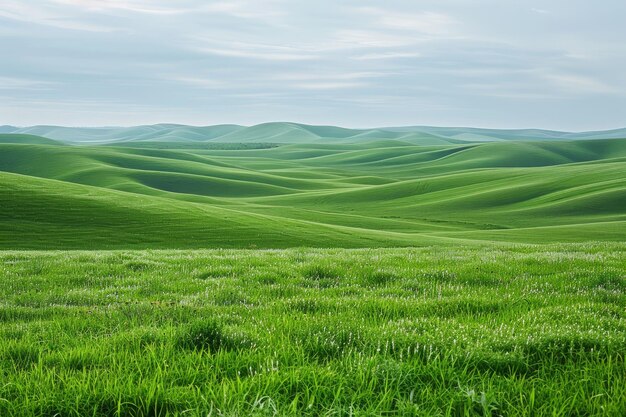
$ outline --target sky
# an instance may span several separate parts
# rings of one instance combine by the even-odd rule
[[[626,127],[626,2],[622,0],[384,0],[228,0],[0,0],[0,123],[21,126],[48,124],[75,126],[124,126],[167,122],[198,125],[229,123],[248,125],[271,121],[283,121],[365,128],[370,127],[420,125],[555,129],[577,131]]]

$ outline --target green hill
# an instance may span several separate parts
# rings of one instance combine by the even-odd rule
[[[62,145],[62,143],[54,140],[39,136],[26,134],[0,133],[0,144],[35,144],[58,145]]]
[[[354,131],[322,127],[310,130],[298,125],[281,124],[281,131],[270,125],[258,126],[255,130],[239,129],[225,136],[268,130],[277,133],[276,140],[306,134],[310,143],[249,147],[158,149],[132,146],[142,141],[121,142],[114,146],[62,146],[46,138],[11,134],[0,135],[0,248],[142,248],[260,247],[271,248],[295,246],[348,247],[409,246],[490,240],[537,243],[546,242],[626,239],[626,139],[521,142],[509,141],[422,146],[407,142],[401,137],[367,141],[330,143],[320,140],[320,134],[352,139]]]
[[[271,122],[248,127],[236,125],[190,126],[175,124],[162,124],[126,127],[86,127],[38,126],[19,128],[11,126],[0,126],[0,133],[31,134],[73,144],[117,144],[142,143],[142,147],[149,146],[144,143],[149,142],[156,147],[162,147],[161,143],[167,143],[167,148],[172,148],[172,144],[181,143],[185,147],[209,142],[226,143],[246,143],[303,144],[318,143],[349,144],[393,140],[421,146],[462,144],[467,143],[531,140],[548,141],[559,141],[591,139],[626,138],[626,129],[577,133],[534,129],[486,129],[478,128],[418,126],[364,129],[351,129],[334,126],[318,126],[287,122]]]
[[[0,133],[4,134],[5,133],[14,133],[18,128],[13,126],[7,125],[3,125],[1,126],[0,127]]]
[[[411,127],[399,127],[383,128],[387,131],[410,133],[415,133],[417,132],[426,133],[450,139],[455,139],[467,141],[477,141],[481,142],[490,141],[515,140],[539,140],[558,141],[584,139],[605,139],[626,138],[626,128],[601,131],[579,132],[567,132],[550,130],[534,129],[492,129],[460,127],[442,127],[420,126],[415,126]]]
[[[88,128],[53,126],[36,126],[16,129],[11,133],[18,133],[31,134],[71,143],[110,143],[132,141],[200,141],[206,141],[242,129],[242,126],[232,125],[219,125],[204,127],[200,127],[170,124],[153,125],[130,127],[106,127]]]
[[[233,247],[268,247],[275,248],[299,246],[332,247],[399,246],[420,245],[405,234],[387,234],[376,231],[354,230],[350,228],[300,220],[291,220],[283,217],[244,212],[236,208],[221,207],[211,204],[201,204],[143,195],[14,174],[1,173],[0,178],[0,239],[0,249],[62,248],[70,249],[175,248]],[[424,237],[421,244],[431,244],[438,239]]]

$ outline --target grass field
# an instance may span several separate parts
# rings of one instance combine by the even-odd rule
[[[329,249],[172,251],[4,252],[0,255],[0,375],[0,416],[275,416],[385,415],[526,416],[620,416],[626,408],[626,315],[625,244],[606,244],[453,246],[416,249]]]
[[[263,125],[263,141],[237,144],[188,140],[175,142],[133,141],[110,146],[69,146],[36,136],[0,134],[0,249],[264,248],[309,247],[408,247],[473,240],[535,243],[595,241],[623,241],[626,237],[626,139],[559,141],[467,143],[441,146],[417,145],[397,139],[364,140],[358,143],[312,143],[274,144],[268,142],[285,129],[271,135]]]
[[[589,141],[564,132],[443,128],[409,128],[358,130],[280,122],[246,128],[229,124],[204,128],[175,125],[90,129],[43,126],[21,129],[3,126],[0,136],[0,416],[623,416],[626,405],[626,139],[600,139],[622,135],[622,131],[588,133]]]

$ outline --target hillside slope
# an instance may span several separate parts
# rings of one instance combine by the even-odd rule
[[[293,246],[346,247],[406,246],[493,240],[539,243],[546,242],[626,239],[626,139],[546,142],[503,142],[438,146],[417,146],[395,139],[358,143],[330,144],[316,141],[306,144],[290,144],[264,149],[189,149],[167,150],[118,146],[62,146],[32,137],[9,135],[0,146],[0,247],[40,249],[93,247],[115,248],[289,247]],[[339,131],[333,134],[347,136],[353,132]]]

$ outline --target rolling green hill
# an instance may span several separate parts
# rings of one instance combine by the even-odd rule
[[[62,145],[62,143],[54,140],[39,136],[26,134],[22,134],[0,133],[0,144],[35,144],[58,145]]]
[[[134,248],[270,247],[275,248],[298,246],[333,247],[400,246],[414,245],[411,238],[404,234],[388,234],[302,220],[292,220],[276,215],[259,214],[213,204],[186,202],[173,199],[143,195],[13,174],[1,173],[0,178],[0,241],[1,249],[63,248],[72,249]],[[424,239],[424,245],[438,239]]]
[[[156,248],[252,247],[273,248],[300,246],[333,247],[417,246],[491,240],[532,243],[593,240],[626,241],[626,139],[604,139],[565,141],[499,141],[425,146],[409,142],[402,132],[375,139],[366,131],[277,123],[247,128],[223,126],[221,147],[188,147],[189,142],[161,140],[144,132],[141,140],[118,142],[113,146],[65,146],[54,140],[26,134],[0,134],[0,249]],[[342,140],[332,143],[319,139],[331,135]],[[298,136],[304,143],[279,143]],[[248,146],[256,141],[267,146]],[[161,125],[176,130],[181,126]]]
[[[427,133],[441,137],[466,141],[476,141],[480,142],[491,141],[514,140],[545,140],[556,141],[586,139],[599,139],[626,138],[626,128],[601,131],[579,132],[568,132],[538,129],[492,129],[460,127],[445,127],[416,126],[412,127],[400,127],[384,128],[385,131],[411,133],[416,132]]]
[[[292,144],[331,143],[335,144],[393,140],[416,145],[450,145],[467,143],[529,140],[556,141],[592,139],[626,138],[626,129],[576,133],[535,129],[495,129],[452,127],[434,127],[424,126],[363,129],[350,129],[333,126],[318,126],[287,122],[271,122],[248,127],[237,125],[191,126],[175,124],[162,124],[127,127],[90,127],[36,126],[19,128],[11,126],[0,126],[0,133],[29,134],[75,144],[130,144],[145,147],[142,143],[147,141],[152,143],[163,142],[170,149],[173,143],[185,143],[189,146],[202,148],[199,144],[210,142],[238,144],[271,143]]]

